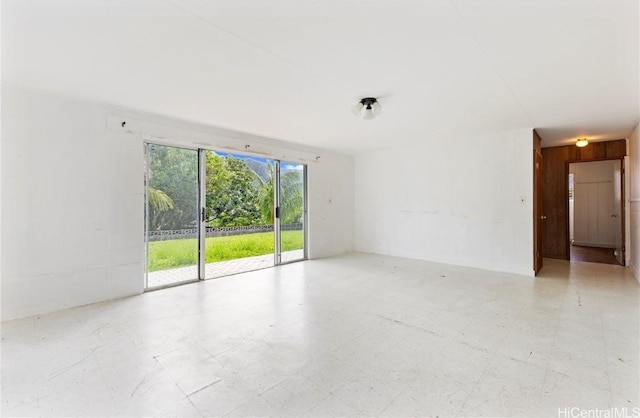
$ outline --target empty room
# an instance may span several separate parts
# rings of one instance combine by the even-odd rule
[[[10,417],[437,417],[457,416],[640,417],[640,6],[637,0],[327,0],[1,0],[0,275],[0,415]]]

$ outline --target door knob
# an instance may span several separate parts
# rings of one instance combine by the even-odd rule
[[[540,218],[542,220],[546,220],[547,218],[547,216],[545,215],[541,215]]]

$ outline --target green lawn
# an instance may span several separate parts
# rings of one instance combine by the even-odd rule
[[[205,259],[207,263],[274,253],[274,237],[273,232],[260,233],[223,237],[217,237],[207,238],[205,248],[206,252]],[[155,271],[197,264],[197,239],[178,239],[176,240],[149,242],[149,271]],[[303,236],[302,231],[282,231],[282,251],[289,251],[303,248]]]

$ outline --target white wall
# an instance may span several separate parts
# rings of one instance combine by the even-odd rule
[[[142,289],[142,275],[143,193],[142,183],[131,179],[139,177],[139,161],[142,157],[141,143],[105,130],[105,112],[98,106],[20,90],[3,85],[2,166],[2,316],[3,320],[140,293]]]
[[[425,138],[424,144],[410,148],[398,148],[357,155],[355,163],[355,219],[356,250],[407,257],[529,275],[533,275],[533,225],[532,221],[533,171],[532,128],[510,132],[478,133],[467,136],[443,138]]]
[[[240,149],[249,144],[251,150],[294,162],[306,158],[312,162],[320,154],[320,161],[309,163],[309,255],[315,258],[351,251],[353,246],[353,158],[346,157],[247,135],[201,126],[8,85],[2,85],[2,234],[1,259],[2,321],[141,293],[143,289],[143,139],[194,147]],[[120,120],[127,120],[126,128],[121,127]]]
[[[354,157],[323,153],[319,164],[308,164],[309,212],[309,248],[308,252],[310,258],[321,258],[346,253],[354,250]]]
[[[629,163],[628,171],[629,185],[629,225],[628,229],[629,235],[627,251],[628,262],[635,278],[640,282],[640,141],[640,124],[638,124],[631,135],[628,139],[629,153],[628,161]]]

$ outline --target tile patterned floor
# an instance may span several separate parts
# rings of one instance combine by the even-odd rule
[[[626,267],[546,259],[540,278],[534,278],[376,255],[352,254],[346,256],[303,262],[202,282],[2,324],[2,416],[530,416],[558,416],[558,408],[631,408],[639,406],[639,286]]]

